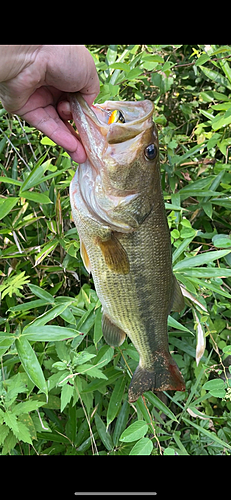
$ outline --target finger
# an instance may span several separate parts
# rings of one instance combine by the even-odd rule
[[[83,163],[86,159],[86,154],[84,149],[81,143],[77,138],[76,134],[74,135],[60,118],[56,110],[52,105],[49,105],[44,108],[38,108],[20,115],[33,126],[42,132],[57,144],[62,147],[69,152],[70,156],[78,163]]]
[[[58,102],[57,106],[57,110],[59,114],[63,120],[72,120],[72,115],[70,107],[70,105],[69,101],[65,100],[66,101],[62,101]]]

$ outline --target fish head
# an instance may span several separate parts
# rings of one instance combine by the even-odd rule
[[[108,198],[112,202],[117,213],[126,203],[127,216],[130,209],[138,213],[142,204],[140,220],[148,214],[154,202],[155,193],[156,179],[159,175],[159,156],[158,133],[152,118],[154,107],[152,101],[146,100],[136,102],[120,101],[108,101],[99,105],[89,106],[78,92],[77,94],[70,94],[70,100],[73,117],[92,169],[94,169],[102,202],[102,192],[107,199],[104,206],[108,206]]]

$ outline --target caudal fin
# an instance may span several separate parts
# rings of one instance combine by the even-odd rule
[[[147,369],[138,365],[133,375],[133,377],[129,387],[128,396],[129,402],[133,402],[137,400],[139,396],[143,394],[143,392],[150,390],[155,391],[164,391],[168,390],[185,391],[185,383],[177,365],[169,353],[163,354],[155,354],[155,360],[152,369]]]

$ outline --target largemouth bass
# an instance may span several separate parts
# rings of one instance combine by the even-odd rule
[[[140,357],[138,366],[133,375],[128,392],[129,402],[135,401],[144,391],[185,390],[184,380],[175,362],[169,353],[167,329],[167,317],[171,310],[181,310],[184,306],[183,296],[172,271],[170,238],[160,181],[158,138],[157,130],[152,118],[153,114],[153,102],[146,100],[137,102],[107,101],[103,104],[90,107],[79,93],[70,95],[70,103],[74,121],[87,154],[87,161],[79,166],[70,186],[70,194],[73,217],[80,237],[80,250],[85,267],[93,276],[95,287],[103,308],[102,329],[105,340],[110,346],[120,346],[128,334]]]

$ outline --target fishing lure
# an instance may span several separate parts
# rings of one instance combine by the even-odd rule
[[[108,121],[108,124],[117,123],[125,123],[125,119],[121,111],[117,110],[113,110],[110,114]]]

